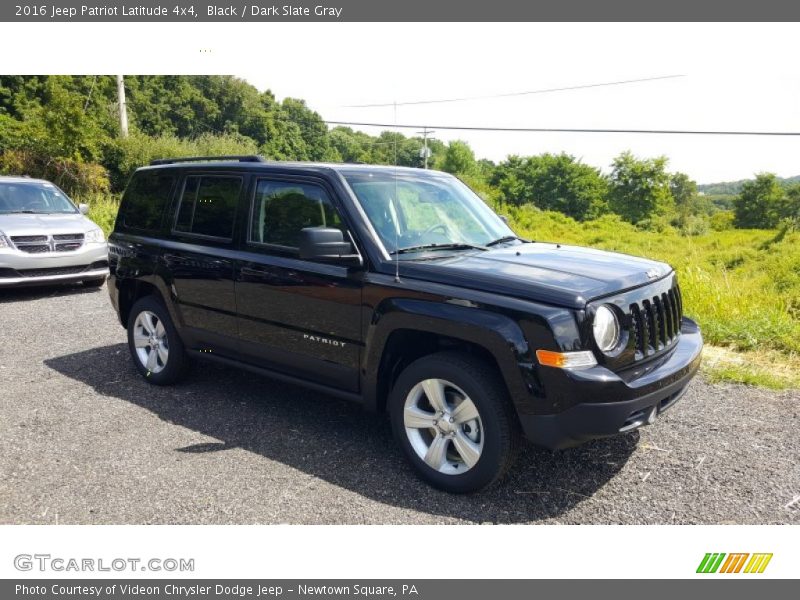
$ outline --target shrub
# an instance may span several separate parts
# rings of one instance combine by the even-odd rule
[[[671,219],[665,215],[654,215],[638,222],[636,225],[639,229],[652,232],[660,233],[669,232],[671,233],[675,231],[671,224]]]
[[[687,236],[697,236],[706,234],[709,230],[709,219],[700,215],[688,215],[683,221],[683,222],[679,228],[680,233]]]
[[[123,190],[134,171],[139,167],[148,165],[153,159],[175,157],[258,154],[258,147],[255,141],[242,135],[234,134],[215,135],[205,134],[193,139],[179,138],[173,135],[149,136],[139,133],[133,133],[128,138],[117,140],[105,150],[114,190],[119,191]]]
[[[723,231],[731,229],[734,227],[735,216],[733,211],[729,210],[724,210],[712,214],[709,220],[711,229],[715,231]]]
[[[574,157],[566,154],[543,154],[538,156],[525,157],[511,156],[495,168],[491,180],[507,202],[514,204],[534,203],[538,207],[544,210],[558,211],[580,220],[590,219],[607,212],[608,183],[598,169],[582,163]]]
[[[74,159],[49,157],[30,150],[9,150],[0,153],[0,173],[8,175],[27,175],[48,180],[59,186],[69,195],[77,195],[101,193],[109,192],[110,184],[108,173],[103,166]]]
[[[86,203],[89,207],[89,212],[87,216],[99,226],[107,236],[113,229],[119,207],[119,196],[108,194],[92,194],[74,198],[77,203]]]

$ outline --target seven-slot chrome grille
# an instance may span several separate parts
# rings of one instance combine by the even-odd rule
[[[11,241],[17,249],[23,252],[34,254],[52,252],[67,252],[77,250],[84,244],[84,233],[69,233],[67,234],[42,235],[11,236]]]
[[[682,300],[679,287],[675,285],[666,292],[630,304],[631,326],[631,334],[634,339],[636,358],[644,358],[667,348],[677,341],[680,334],[681,320],[683,313]]]

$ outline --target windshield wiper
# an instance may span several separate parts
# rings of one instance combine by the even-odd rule
[[[468,249],[487,250],[486,246],[466,243],[447,243],[439,244],[433,243],[431,244],[427,244],[414,246],[403,248],[390,252],[390,255],[402,254],[430,250],[464,250]]]
[[[502,237],[487,243],[485,247],[489,247],[503,243],[517,240],[527,243],[529,241],[514,235],[510,235],[508,236],[504,236]]]

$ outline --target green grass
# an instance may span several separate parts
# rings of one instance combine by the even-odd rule
[[[800,360],[796,357],[783,355],[774,351],[761,351],[735,352],[724,348],[712,346],[706,346],[704,353],[703,371],[709,381],[714,382],[731,382],[762,387],[779,390],[800,388]]]

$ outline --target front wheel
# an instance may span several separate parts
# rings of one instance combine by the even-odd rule
[[[394,434],[412,465],[423,479],[437,488],[454,493],[474,492],[489,487],[503,477],[513,462],[519,438],[518,426],[502,380],[492,368],[484,362],[465,354],[447,352],[424,357],[409,365],[399,377],[390,395],[390,413]]]
[[[148,382],[157,385],[168,385],[176,382],[184,376],[188,365],[188,359],[185,350],[166,308],[160,300],[153,296],[146,296],[137,301],[131,310],[128,322],[128,341],[130,351],[137,369]]]

